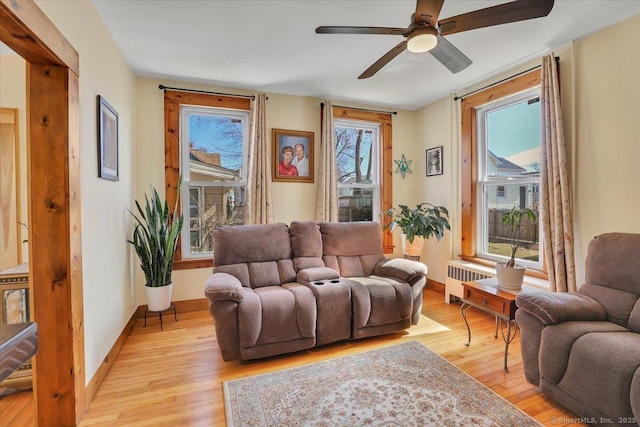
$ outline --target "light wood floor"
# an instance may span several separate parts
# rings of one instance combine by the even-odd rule
[[[458,304],[445,305],[442,294],[432,291],[425,291],[422,321],[407,332],[326,346],[303,352],[252,362],[223,362],[219,354],[212,321],[208,312],[178,313],[178,323],[169,315],[164,318],[164,331],[160,332],[158,320],[149,320],[146,329],[139,321],[88,409],[80,425],[87,426],[221,426],[225,424],[224,403],[221,382],[347,355],[411,340],[416,340],[448,360],[544,424],[570,426],[574,415],[540,393],[524,379],[520,353],[519,335],[511,345],[509,355],[510,374],[503,371],[504,341],[494,338],[494,318],[474,309],[467,312],[473,334],[470,347],[466,347],[467,332],[460,314]],[[0,399],[0,425],[17,427],[34,425],[31,392],[10,395]]]

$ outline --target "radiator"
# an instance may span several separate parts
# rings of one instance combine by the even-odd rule
[[[495,270],[492,268],[464,261],[454,260],[447,261],[447,274],[445,286],[445,302],[449,303],[463,297],[463,291],[462,282],[484,279],[491,277],[495,277]]]

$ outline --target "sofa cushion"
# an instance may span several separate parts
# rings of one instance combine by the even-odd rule
[[[359,256],[339,256],[337,258],[339,267],[339,271],[342,276],[349,277],[360,277],[365,276],[364,270]]]
[[[588,405],[600,413],[607,414],[617,417],[631,417],[632,411],[630,400],[632,382],[634,374],[640,367],[640,334],[627,332],[617,333],[591,333],[582,336],[575,341],[564,377],[558,384],[559,388],[578,401]]]
[[[353,330],[360,328],[397,322],[411,318],[413,297],[411,287],[407,282],[394,278],[374,276],[366,277],[350,277],[344,280],[351,286],[353,310]]]
[[[275,261],[282,259],[291,259],[292,255],[289,228],[285,223],[232,226],[223,226],[213,230],[214,260],[216,266],[241,263]]]
[[[380,225],[375,222],[355,222],[349,223],[323,222],[319,224],[322,235],[323,251],[323,255],[331,255],[354,256],[382,254],[382,234]]]
[[[630,315],[629,320],[627,326],[628,329],[633,332],[640,333],[640,297],[636,302],[636,303]]]
[[[600,285],[640,295],[640,262],[638,262],[638,253],[640,253],[640,234],[622,233],[606,233],[595,237],[589,244],[587,257],[585,263],[585,282]]]
[[[239,313],[240,343],[242,347],[250,347],[263,344],[289,341],[302,338],[315,336],[316,314],[315,299],[311,290],[297,283],[293,283],[280,286],[270,286],[254,289],[256,300],[252,305],[242,304],[238,305]]]
[[[226,273],[236,277],[239,280],[243,287],[250,287],[250,278],[249,271],[247,263],[241,263],[237,264],[232,264],[228,265],[216,266],[213,269],[213,273]]]
[[[540,350],[540,355],[547,355],[539,358],[541,377],[556,385],[563,377],[573,350],[573,346],[577,339],[585,335],[592,334],[611,333],[613,332],[620,333],[628,331],[623,327],[607,321],[568,321],[557,324],[548,326],[543,329]]]
[[[626,327],[630,319],[631,313],[638,300],[638,295],[636,294],[610,287],[592,284],[593,283],[585,283],[580,288],[579,293],[590,297],[599,302],[605,309],[608,321],[621,325]]]
[[[293,256],[296,258],[299,257],[310,257],[321,258],[323,249],[322,246],[322,238],[319,225],[317,222],[309,221],[293,221],[290,226],[291,240]]]

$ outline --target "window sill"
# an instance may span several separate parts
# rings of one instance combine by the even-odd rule
[[[203,259],[196,259],[178,260],[174,261],[173,268],[175,270],[183,270],[201,268],[212,268],[214,264],[212,258],[205,258]]]
[[[541,289],[548,290],[550,289],[547,273],[539,270],[534,270],[527,267],[525,274],[524,283]],[[495,275],[495,262],[475,257],[460,255],[460,259],[482,267],[488,271]]]

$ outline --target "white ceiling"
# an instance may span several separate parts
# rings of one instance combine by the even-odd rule
[[[640,0],[558,0],[547,17],[454,34],[446,37],[475,63],[455,76],[428,53],[416,54],[405,51],[370,79],[358,80],[358,76],[375,61],[402,40],[402,36],[360,35],[319,35],[314,32],[319,25],[340,25],[406,27],[415,8],[415,0],[153,0],[93,0],[108,29],[136,75],[257,91],[298,95],[414,110],[489,76],[550,52],[576,39],[640,13]],[[439,19],[506,2],[475,0],[471,1],[445,0]]]

